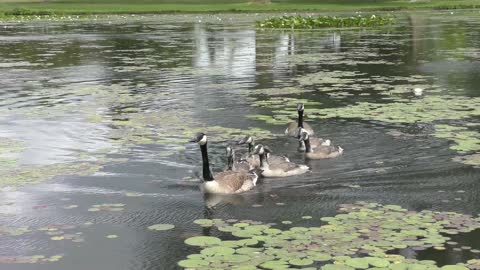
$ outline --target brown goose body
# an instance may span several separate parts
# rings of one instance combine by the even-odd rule
[[[205,191],[209,193],[235,194],[244,192],[250,190],[255,187],[258,176],[253,177],[250,173],[243,171],[224,171],[214,175],[214,181],[206,181],[203,185]]]
[[[327,146],[331,145],[331,141],[329,139],[325,140],[324,139],[313,136],[311,136],[309,137],[310,141],[310,144],[312,149],[314,149],[321,146]],[[300,141],[298,149],[300,151],[304,151],[306,150],[305,143],[302,141]]]
[[[306,123],[304,123],[304,104],[301,103],[297,105],[297,109],[298,117],[296,122],[290,122],[287,126],[285,133],[287,136],[296,137],[298,138],[299,134],[298,133],[298,128],[304,128],[311,135],[315,134],[311,126]]]
[[[322,145],[312,150],[314,151],[310,152],[306,152],[305,156],[309,159],[324,159],[335,158],[343,154],[343,148],[339,147],[331,146],[324,146]]]
[[[306,155],[305,153],[306,158],[311,159],[322,159],[335,158],[343,154],[343,148],[339,146],[337,147],[329,145],[320,145],[315,148],[312,148],[310,141],[310,137],[307,131],[303,129],[300,129],[300,136],[299,141],[303,141],[305,145],[305,147]]]
[[[309,167],[305,165],[301,165],[291,162],[286,162],[286,161],[278,163],[272,164],[269,163],[269,159],[267,157],[267,153],[262,145],[257,145],[255,148],[255,154],[259,155],[260,161],[260,165],[259,169],[262,171],[261,175],[265,177],[285,177],[289,176],[298,175],[305,173],[309,170]]]
[[[288,136],[293,137],[297,137],[298,135],[298,131],[297,133],[298,127],[298,123],[296,122],[291,122],[287,125],[287,129],[285,130],[285,134]],[[312,135],[314,134],[314,132],[312,128],[309,124],[304,122],[303,124],[303,128]]]
[[[246,160],[250,165],[252,169],[255,168],[259,168],[260,166],[260,159],[258,155],[253,154],[254,145],[254,141],[252,137],[251,136],[247,136],[241,140],[238,144],[248,144],[248,152],[242,156],[242,160]],[[288,157],[283,156],[273,155],[269,152],[272,152],[269,150],[268,154],[267,152],[267,157],[270,164],[289,162],[289,161]]]

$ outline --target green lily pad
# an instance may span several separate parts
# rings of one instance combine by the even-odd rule
[[[213,225],[214,223],[214,221],[209,219],[196,219],[198,220],[194,220],[194,223],[205,227],[209,227]]]
[[[316,253],[318,254],[310,255],[309,258],[315,261],[323,262],[326,261],[332,260],[332,258],[330,254],[324,253]]]
[[[206,236],[194,236],[196,237],[192,237],[185,240],[186,245],[199,246],[203,247],[217,245],[221,243],[221,241],[220,239],[216,237]]]
[[[443,270],[468,270],[468,268],[464,266],[458,265],[446,265],[440,268]]]
[[[265,262],[260,265],[262,268],[269,269],[284,269],[289,268],[289,264],[285,261],[268,261],[266,262]]]
[[[189,268],[200,268],[208,266],[209,264],[207,261],[195,259],[188,259],[186,260],[182,260],[178,262],[178,264],[180,267]]]
[[[391,263],[387,260],[382,258],[368,257],[366,258],[369,264],[375,267],[384,268],[389,266],[390,264]]]
[[[295,259],[289,260],[289,264],[297,266],[305,266],[313,264],[314,262],[313,260],[306,258],[308,259]]]
[[[175,226],[171,224],[154,224],[156,225],[152,225],[148,227],[149,230],[162,231],[166,230],[170,230],[174,228],[175,228]]]
[[[209,247],[202,250],[201,253],[202,255],[211,256],[215,255],[217,256],[221,256],[230,255],[236,252],[235,251],[233,248],[232,248],[221,246],[216,246],[214,247]]]
[[[321,270],[354,270],[354,268],[348,266],[343,264],[329,264],[322,266]]]
[[[346,259],[345,264],[348,266],[352,267],[356,269],[365,269],[369,268],[369,263],[367,259],[365,258],[352,258],[347,260]]]

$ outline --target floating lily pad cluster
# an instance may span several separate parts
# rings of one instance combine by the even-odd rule
[[[261,21],[257,22],[257,27],[264,28],[291,29],[306,29],[325,28],[330,27],[334,28],[345,27],[374,27],[386,25],[390,25],[394,23],[394,18],[388,15],[386,16],[376,15],[366,16],[360,15],[347,17],[335,16],[320,16],[316,17],[312,16],[302,16],[298,15],[296,16],[290,16],[274,17]]]
[[[171,224],[154,224],[156,225],[152,225],[148,227],[149,230],[160,231],[170,230],[174,228],[175,228],[175,226]]]
[[[5,137],[0,137],[0,171],[6,170],[16,166],[17,164],[17,158],[18,154],[22,152],[25,147],[24,142],[19,140],[14,139]]]
[[[19,166],[3,171],[0,177],[0,187],[7,186],[11,186],[15,187],[24,185],[38,183],[44,180],[60,175],[89,175],[99,170],[104,166],[97,162],[81,162],[79,163],[62,163],[40,166]]]
[[[89,212],[108,211],[113,211],[115,212],[124,210],[125,204],[119,203],[110,204],[108,203],[103,203],[105,204],[101,204],[93,205],[88,210]]]
[[[46,262],[56,262],[63,258],[63,255],[55,255],[48,257],[50,256],[40,255],[34,255],[32,256],[0,256],[0,263],[9,264],[30,264]]]
[[[340,214],[334,217],[324,217],[320,219],[327,224],[317,227],[292,227],[286,230],[274,228],[272,224],[238,221],[228,221],[201,219],[194,222],[202,226],[216,226],[220,232],[229,232],[240,240],[222,240],[216,237],[206,236],[197,236],[185,240],[186,244],[204,248],[199,254],[193,254],[179,262],[180,266],[191,269],[281,269],[293,266],[321,266],[325,270],[346,270],[376,268],[387,268],[395,270],[416,269],[416,265],[424,265],[420,269],[438,269],[434,262],[408,259],[400,255],[386,254],[390,251],[408,248],[419,250],[435,247],[444,248],[445,243],[450,240],[449,235],[468,232],[480,228],[480,218],[451,212],[437,212],[426,210],[420,212],[410,211],[396,205],[383,205],[375,203],[360,202],[355,204],[340,205]],[[467,268],[467,263],[445,267],[458,270]]]
[[[54,241],[59,241],[66,240],[78,243],[86,241],[84,240],[83,232],[65,232],[67,231],[71,231],[79,227],[74,225],[60,224],[53,224],[45,227],[39,228],[38,231],[46,232],[44,233],[49,236],[50,236],[50,239]]]
[[[464,155],[457,156],[453,160],[460,162],[470,165],[480,166],[480,133],[476,131],[471,129],[467,126],[457,126],[442,124],[436,124],[435,127],[435,131],[433,135],[438,138],[443,138],[451,140],[455,143],[450,146],[450,149],[454,150]]]
[[[28,232],[30,232],[30,231],[29,227],[25,226],[19,227],[14,227],[0,226],[0,236],[18,236]]]

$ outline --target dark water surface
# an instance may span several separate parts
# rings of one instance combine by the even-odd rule
[[[432,123],[405,124],[342,118],[308,119],[308,109],[339,108],[359,102],[388,103],[384,96],[367,83],[345,87],[337,80],[328,85],[341,95],[330,95],[320,86],[299,84],[299,78],[320,71],[356,72],[353,78],[381,78],[423,76],[422,89],[439,88],[450,95],[475,98],[480,96],[480,13],[476,11],[398,14],[398,24],[392,27],[374,30],[262,31],[255,29],[253,22],[265,15],[199,15],[115,17],[97,21],[0,23],[0,133],[3,158],[0,199],[0,257],[64,255],[58,262],[35,263],[0,263],[0,269],[103,269],[176,269],[176,262],[198,249],[186,246],[183,241],[190,236],[217,232],[203,229],[191,222],[197,218],[250,219],[265,222],[293,221],[295,226],[319,226],[321,217],[335,215],[337,205],[361,200],[396,205],[413,210],[449,211],[477,215],[480,204],[480,169],[451,160],[459,153],[450,149],[451,141],[431,136]],[[256,189],[238,196],[204,196],[200,189],[201,156],[197,145],[185,143],[188,137],[204,129],[210,136],[210,154],[216,172],[224,167],[224,147],[248,134],[294,161],[311,165],[312,173],[283,179],[263,179]],[[345,154],[336,160],[306,161],[296,149],[296,141],[283,136],[285,124],[260,121],[247,115],[275,115],[275,109],[294,111],[296,102],[306,102],[307,119],[320,136],[331,139],[345,149]],[[443,251],[406,252],[405,256],[437,260],[441,265],[460,262],[477,256],[469,252]],[[64,240],[56,241],[40,227],[71,225],[62,229],[67,234],[82,233],[79,241]],[[94,204],[124,204],[122,211],[88,211]],[[480,247],[478,231],[457,238],[475,249]],[[151,232],[147,227],[159,223],[175,224],[175,230]],[[30,231],[17,236],[6,234],[1,229],[28,226]],[[456,121],[477,125],[479,116]],[[272,100],[278,100],[280,108],[272,108]],[[301,220],[304,215],[314,216],[312,220]],[[399,83],[385,80],[387,86]],[[269,88],[284,89],[284,93]],[[118,235],[114,240],[106,235]]]

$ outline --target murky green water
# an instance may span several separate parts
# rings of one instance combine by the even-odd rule
[[[480,152],[480,13],[476,11],[398,14],[397,26],[374,30],[262,31],[254,29],[253,22],[266,15],[191,15],[112,18],[97,21],[0,23],[0,269],[176,269],[176,262],[200,250],[183,244],[184,239],[197,235],[213,235],[226,239],[232,236],[192,223],[199,218],[246,219],[270,223],[292,220],[294,226],[320,226],[320,217],[335,216],[338,204],[364,201],[398,205],[411,210],[449,211],[477,215],[479,206]],[[211,142],[209,148],[215,171],[224,169],[224,147],[248,134],[294,161],[312,166],[312,172],[298,177],[263,180],[255,190],[238,196],[204,196],[198,188],[201,162],[198,146],[186,142],[197,131],[207,131]],[[297,141],[283,137],[284,125],[294,117],[297,102],[304,102],[308,121],[319,135],[345,148],[345,155],[335,160],[307,161],[296,151]],[[435,259],[441,266],[480,257],[471,251],[448,248],[444,251],[404,249],[399,252],[406,258]],[[454,237],[455,241],[480,250],[478,231]],[[166,231],[153,231],[146,228],[158,223],[174,224],[176,228]],[[417,98],[411,91],[415,88],[425,89],[423,95]]]

